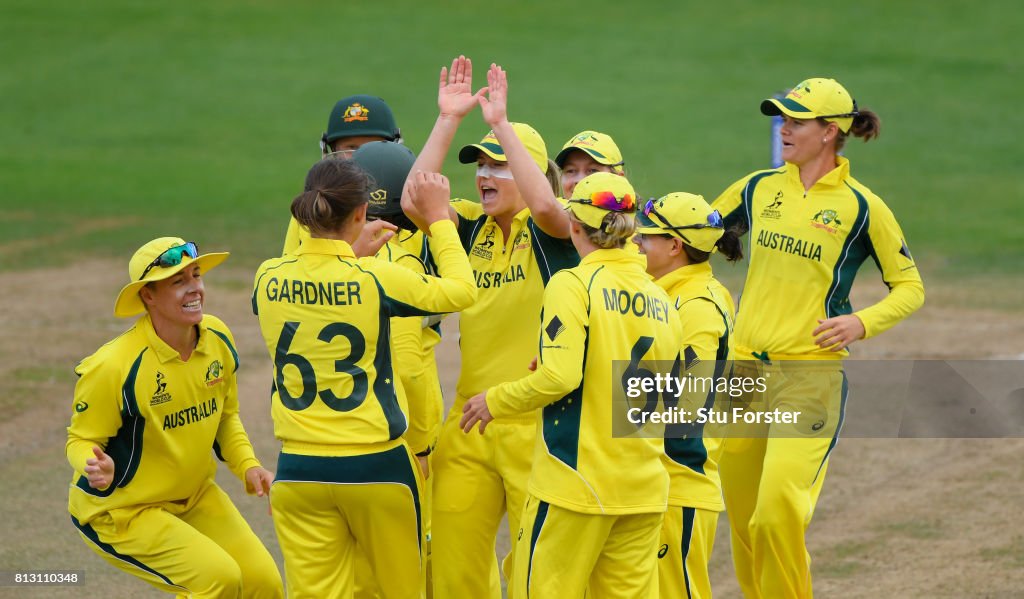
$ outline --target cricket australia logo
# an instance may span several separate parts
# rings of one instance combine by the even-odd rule
[[[778,219],[782,216],[780,208],[783,203],[783,191],[779,190],[774,197],[773,202],[765,207],[761,213],[762,218]]]
[[[170,401],[172,398],[170,394],[166,392],[166,388],[167,384],[165,380],[165,375],[161,372],[157,370],[155,377],[156,389],[151,399],[150,404],[152,406],[162,404]]]
[[[530,240],[529,234],[525,228],[519,232],[515,238],[513,245],[513,250],[521,250],[529,248]]]
[[[369,110],[360,103],[354,103],[348,106],[343,114],[343,121],[347,123],[355,121],[368,121]]]
[[[811,225],[816,228],[822,229],[834,234],[842,224],[836,211],[829,209],[817,212],[812,218]]]
[[[582,146],[592,146],[596,144],[598,140],[595,136],[589,133],[583,133],[578,135],[574,139],[575,145]]]
[[[809,86],[809,81],[805,80],[799,83],[792,88],[787,97],[793,97],[798,99],[802,98],[804,94],[810,94],[811,90]]]
[[[210,387],[219,383],[223,380],[223,366],[219,360],[214,360],[208,367],[205,377],[206,385]]]

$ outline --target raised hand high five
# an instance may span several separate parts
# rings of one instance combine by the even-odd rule
[[[482,89],[477,96],[485,122],[493,128],[500,123],[507,121],[507,91],[508,87],[506,72],[499,66],[492,62],[487,74],[488,86]]]
[[[442,117],[447,116],[461,118],[470,112],[478,104],[477,97],[486,92],[487,88],[483,88],[475,93],[472,90],[472,61],[461,55],[453,60],[450,69],[443,67],[440,72],[440,77],[438,95],[438,106]]]

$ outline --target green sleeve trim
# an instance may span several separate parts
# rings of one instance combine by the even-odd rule
[[[585,376],[578,387],[560,399],[543,407],[541,432],[543,441],[547,450],[550,454],[573,470],[577,470],[578,466],[581,418],[583,406],[582,398],[584,393]],[[582,363],[586,364],[589,347],[589,326],[585,331],[585,337]]]
[[[392,317],[425,316],[430,316],[443,313],[424,310],[388,296],[376,275],[357,264],[349,262],[345,262],[371,277],[377,286],[382,308],[386,315]]]
[[[240,364],[238,354],[234,346],[227,335],[215,329],[208,327],[208,330],[212,332],[216,335],[223,341],[230,351],[235,365],[233,372],[237,372]]]
[[[475,219],[467,219],[457,212],[458,218],[457,229],[462,247],[468,255],[479,231],[486,219],[486,215],[482,215]]]
[[[745,232],[749,232],[752,228],[753,217],[752,216],[752,203],[754,194],[757,186],[762,179],[769,176],[779,174],[784,172],[784,170],[773,170],[759,173],[753,176],[744,187],[741,193],[742,201],[736,208],[727,215],[724,216],[724,225],[727,230],[736,224]],[[753,235],[749,235],[748,238],[747,256],[750,256],[752,251]]]
[[[851,227],[851,231],[844,242],[839,259],[833,268],[832,282],[826,294],[824,307],[827,318],[853,313],[849,298],[849,294],[857,272],[864,261],[874,250],[869,244],[868,233],[870,216],[867,202],[864,196],[847,183],[848,187],[856,197],[858,208],[858,214]]]
[[[376,285],[381,302],[381,309],[378,314],[378,331],[374,356],[374,366],[376,373],[373,384],[373,391],[385,417],[389,430],[389,440],[396,439],[405,433],[408,427],[408,420],[398,401],[394,383],[395,379],[391,356],[391,347],[390,316],[396,315],[392,310],[401,310],[400,306],[407,306],[388,297],[376,276],[355,263],[357,269],[371,277]]]
[[[555,238],[542,231],[530,217],[527,221],[527,226],[531,233],[531,244],[533,245],[534,255],[541,272],[543,285],[546,287],[551,277],[560,270],[577,266],[580,262],[580,258],[575,248],[570,240]]]
[[[135,384],[143,356],[149,347],[142,350],[134,361],[122,386],[122,424],[114,436],[108,439],[105,451],[114,461],[115,470],[111,484],[104,490],[95,489],[89,486],[87,478],[81,475],[75,485],[90,495],[100,497],[108,497],[118,488],[123,487],[130,483],[137,471],[143,451],[144,432],[146,421],[139,413],[138,405],[135,393]]]
[[[298,261],[297,257],[281,263],[267,269],[262,273],[260,273],[259,277],[254,285],[252,297],[252,306],[253,314],[259,316],[256,295],[257,291],[263,278],[267,273],[280,267],[286,264],[290,264]]]

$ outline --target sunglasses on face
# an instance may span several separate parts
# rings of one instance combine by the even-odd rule
[[[719,211],[715,210],[708,215],[706,223],[681,226],[673,226],[670,221],[658,212],[654,206],[655,199],[648,200],[643,209],[643,214],[649,217],[653,214],[663,224],[663,228],[676,231],[688,229],[717,228],[724,228],[722,217]]]
[[[599,191],[591,194],[590,198],[576,199],[570,199],[568,203],[577,203],[590,205],[607,210],[617,212],[625,212],[634,210],[636,205],[635,198],[632,194],[625,194],[620,198],[610,191]]]
[[[150,270],[156,266],[165,267],[177,266],[182,262],[184,255],[195,260],[198,256],[198,250],[197,245],[193,242],[188,242],[182,245],[170,248],[162,253],[152,262],[148,265],[138,280],[143,280]]]

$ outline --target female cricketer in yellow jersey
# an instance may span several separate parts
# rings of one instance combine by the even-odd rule
[[[425,326],[424,319],[416,317],[403,317],[392,322],[392,349],[395,361],[403,366],[399,377],[409,402],[409,428],[405,436],[413,452],[422,457],[421,461],[426,469],[425,459],[436,442],[443,411],[443,401],[433,350],[441,338],[435,327]],[[369,141],[352,150],[328,154],[333,159],[350,159],[364,170],[371,179],[370,198],[367,209],[367,222],[388,222],[400,231],[417,228],[403,214],[400,203],[402,190],[415,158],[413,152],[403,145],[389,141]],[[352,246],[355,256],[372,255],[383,260],[404,266],[419,274],[431,274],[432,270],[402,244],[400,235],[392,235],[390,231],[366,226]],[[311,235],[293,216],[283,255],[293,254]],[[311,191],[313,182],[307,177],[303,191]]]
[[[921,279],[896,218],[882,200],[850,174],[850,161],[838,154],[850,134],[868,140],[878,136],[880,123],[875,113],[859,108],[845,88],[833,79],[814,78],[799,82],[785,98],[763,100],[760,110],[767,115],[782,115],[783,167],[755,172],[730,185],[712,205],[724,213],[727,226],[735,223],[749,230],[749,265],[734,335],[735,372],[743,376],[769,376],[771,384],[764,394],[748,398],[756,409],[802,412],[798,424],[769,426],[725,441],[720,468],[726,507],[730,517],[734,563],[746,597],[811,597],[810,562],[804,539],[825,475],[829,455],[840,434],[848,389],[841,361],[849,344],[884,332],[921,306],[925,295]],[[848,295],[859,266],[869,257],[875,261],[889,290],[887,298],[854,313]]]
[[[721,251],[731,262],[743,257],[737,230],[724,231],[722,217],[700,196],[677,191],[656,200],[652,199],[637,213],[638,233],[634,240],[647,260],[647,271],[666,292],[680,317],[684,334],[680,351],[684,376],[720,378],[724,373],[729,355],[729,336],[733,326],[735,309],[729,291],[714,277],[709,259],[713,251]],[[719,514],[724,508],[717,463],[720,458],[721,439],[706,435],[711,431],[696,423],[677,427],[667,426],[663,459],[670,476],[669,508],[663,524],[658,552],[659,594],[662,599],[707,599],[712,596],[708,570]],[[678,405],[694,416],[701,409],[714,409],[717,395],[713,389],[684,394]]]
[[[146,313],[127,331],[78,364],[72,417],[65,452],[75,472],[70,488],[69,505],[72,521],[88,546],[114,566],[162,590],[182,596],[213,598],[270,598],[283,596],[282,582],[274,560],[215,481],[214,452],[244,482],[249,493],[268,494],[273,474],[260,466],[239,417],[236,375],[238,356],[231,333],[221,320],[203,313],[205,290],[202,275],[225,260],[227,253],[198,254],[196,244],[168,236],[145,243],[129,260],[130,283],[123,288],[115,304],[115,316],[128,317]]]
[[[441,339],[435,327],[425,326],[426,317],[404,317],[391,320],[391,343],[395,369],[407,400],[409,425],[404,437],[419,461],[425,477],[421,508],[425,545],[428,586],[430,577],[430,548],[432,481],[429,464],[431,452],[437,441],[444,410],[443,398],[433,349]],[[351,154],[351,160],[363,168],[373,181],[367,212],[367,219],[384,220],[398,226],[398,234],[390,238],[375,254],[377,258],[405,267],[419,274],[431,274],[423,262],[404,247],[401,241],[412,230],[426,242],[427,238],[405,217],[400,204],[404,184],[416,157],[405,145],[392,142],[371,142],[363,145]],[[361,554],[356,569],[356,597],[376,597],[374,579]]]
[[[529,495],[518,529],[511,594],[518,598],[614,597],[652,597],[657,595],[656,546],[668,498],[669,480],[662,462],[663,442],[660,438],[612,438],[612,361],[676,360],[683,337],[679,320],[664,291],[648,279],[641,256],[622,248],[634,231],[635,193],[625,177],[599,172],[580,181],[569,200],[571,239],[582,257],[580,265],[554,274],[544,293],[537,370],[527,377],[494,386],[466,401],[460,425],[468,434],[479,421],[482,433],[489,422],[523,414],[535,414],[538,433],[528,488]],[[607,301],[625,295],[629,301]]]
[[[356,545],[365,554],[381,594],[388,599],[420,597],[422,590],[421,476],[403,435],[408,422],[404,395],[397,391],[391,353],[390,317],[417,316],[465,309],[477,298],[471,271],[446,212],[447,181],[438,174],[420,174],[410,188],[429,225],[432,250],[444,279],[426,276],[375,258],[355,258],[350,245],[364,227],[371,186],[365,171],[354,162],[326,159],[312,166],[309,189],[294,200],[291,213],[312,235],[294,253],[264,262],[256,273],[253,306],[274,365],[272,416],[282,448],[271,498],[275,525],[285,561],[289,597],[351,597],[353,592],[353,558]]]
[[[530,327],[521,326],[522,320],[535,318],[540,312],[544,287],[556,270],[577,264],[579,258],[571,243],[550,229],[551,207],[537,205],[520,189],[521,173],[527,169],[553,187],[557,170],[547,158],[545,143],[534,129],[522,123],[513,123],[485,109],[484,116],[495,128],[478,143],[461,148],[459,161],[477,165],[476,184],[481,203],[455,199],[446,209],[458,228],[463,248],[473,268],[479,295],[477,303],[459,315],[462,364],[452,413],[443,425],[433,462],[432,560],[434,591],[437,599],[458,597],[495,598],[502,596],[493,550],[503,514],[507,512],[511,531],[516,531],[525,497],[532,456],[522,448],[532,446],[536,433],[532,416],[527,414],[498,423],[483,436],[465,436],[457,429],[459,411],[465,400],[486,388],[527,375],[530,361],[536,354],[536,338]],[[461,56],[452,63],[451,71],[442,68],[438,95],[439,117],[412,171],[439,172],[461,120],[485,99],[483,92],[471,93],[471,61]],[[414,205],[403,197],[403,208],[415,223],[420,220]],[[503,144],[515,139],[527,160],[512,154]],[[513,565],[506,559],[506,576]],[[556,206],[555,217],[565,218]]]

